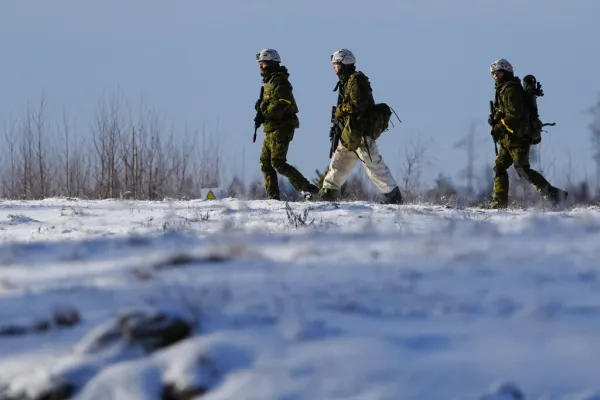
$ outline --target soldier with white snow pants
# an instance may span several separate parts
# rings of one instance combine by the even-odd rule
[[[336,199],[341,188],[348,178],[356,162],[360,160],[367,174],[383,195],[382,203],[389,204],[402,204],[402,197],[398,186],[390,170],[380,154],[376,141],[381,131],[377,124],[379,120],[374,109],[375,104],[370,83],[368,77],[360,71],[356,71],[355,64],[356,60],[352,52],[346,49],[340,49],[331,55],[332,68],[339,78],[340,101],[335,110],[334,118],[343,122],[344,127],[339,144],[333,154],[330,165],[319,194],[320,200],[331,201]]]
[[[350,151],[340,142],[335,152],[332,157],[328,172],[325,177],[323,183],[323,192],[328,191],[339,191],[348,178],[357,161],[362,161],[365,170],[368,176],[378,188],[381,193],[386,194],[397,191],[398,199],[401,200],[401,196],[396,182],[390,170],[383,160],[379,152],[378,146],[375,140],[366,136],[359,147],[354,151]]]

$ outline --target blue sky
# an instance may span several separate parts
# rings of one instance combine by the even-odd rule
[[[543,159],[554,164],[554,182],[562,183],[570,154],[573,172],[577,177],[594,176],[585,110],[595,103],[600,92],[599,0],[507,0],[499,1],[477,0],[396,0],[346,1],[200,0],[92,0],[3,1],[0,7],[0,121],[9,121],[23,113],[28,102],[38,102],[43,93],[48,102],[48,117],[59,122],[63,107],[76,119],[78,128],[87,129],[98,101],[107,92],[117,90],[134,107],[141,99],[176,127],[219,129],[230,173],[241,173],[245,162],[245,178],[258,177],[259,143],[252,144],[254,106],[261,82],[254,55],[263,47],[276,48],[289,69],[299,107],[301,124],[287,158],[308,176],[328,165],[329,111],[337,96],[331,91],[336,81],[329,62],[329,54],[343,46],[355,52],[358,68],[370,76],[376,100],[389,103],[404,120],[378,141],[383,155],[398,179],[404,148],[411,139],[431,140],[430,161],[425,179],[431,179],[441,171],[456,180],[465,162],[463,152],[453,146],[468,130],[469,122],[477,122],[477,166],[492,162],[494,156],[487,123],[488,102],[493,96],[493,82],[488,70],[490,62],[502,56],[512,62],[519,77],[533,72],[543,84],[545,95],[539,102],[543,120],[558,122],[544,137],[541,149]]]

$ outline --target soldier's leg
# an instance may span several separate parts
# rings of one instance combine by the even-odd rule
[[[529,156],[530,146],[523,146],[512,150],[515,169],[520,178],[525,179],[534,185],[538,191],[551,202],[556,205],[565,202],[568,194],[567,192],[552,186],[545,178],[542,174],[530,167],[530,161]]]
[[[294,167],[287,163],[287,153],[294,134],[293,130],[289,131],[278,131],[274,133],[271,139],[271,163],[276,172],[287,178],[295,190],[307,192],[314,194],[318,193],[318,188],[312,184]]]
[[[513,161],[510,153],[504,146],[500,146],[493,170],[494,172],[494,183],[492,197],[492,202],[490,203],[490,207],[495,208],[505,208],[508,204],[508,196],[509,184],[508,169],[512,165]]]
[[[358,160],[356,154],[345,147],[340,142],[332,157],[327,173],[324,178],[322,187],[322,191],[336,192],[339,191],[348,178],[355,164]]]
[[[386,195],[396,191],[398,186],[388,166],[387,166],[379,152],[378,146],[375,140],[365,136],[361,145],[356,152],[358,156],[363,162],[363,166],[368,176],[377,187],[382,194]]]
[[[548,194],[552,186],[538,171],[534,170],[530,167],[530,160],[529,156],[530,146],[523,146],[511,149],[511,156],[513,160],[515,170],[519,177],[528,181],[534,185],[538,191],[544,195]]]
[[[265,136],[259,160],[260,160],[260,168],[263,175],[266,192],[268,198],[280,200],[280,196],[277,176],[277,172],[272,165],[271,160],[271,138],[273,133],[267,133]]]

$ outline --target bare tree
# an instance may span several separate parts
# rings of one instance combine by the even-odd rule
[[[477,198],[475,199],[473,204],[481,204],[488,201],[491,197],[493,191],[494,181],[493,166],[488,164],[484,164],[481,168],[479,177],[478,182],[478,189]]]
[[[34,181],[34,136],[32,124],[32,113],[30,107],[28,107],[24,121],[22,122],[21,133],[20,154],[21,158],[20,162],[22,163],[21,170],[21,183],[22,187],[20,191],[23,198],[29,198],[27,199],[38,198],[35,192]]]
[[[62,121],[62,129],[64,137],[64,151],[63,155],[64,165],[63,164],[64,170],[63,169],[64,179],[64,189],[68,197],[72,196],[72,188],[71,184],[70,157],[71,157],[70,150],[70,131],[69,118],[67,114],[66,110],[63,110]]]
[[[42,98],[38,107],[37,110],[32,110],[31,116],[33,120],[36,138],[35,137],[36,143],[35,153],[37,164],[38,181],[37,196],[40,198],[46,198],[48,188],[47,175],[48,167],[46,157],[46,145],[45,140],[46,130],[46,126],[44,118],[44,114],[46,106],[45,100]]]
[[[121,142],[125,125],[121,113],[119,99],[117,95],[113,95],[108,101],[99,103],[98,109],[96,115],[92,141],[94,146],[98,163],[95,171],[96,189],[95,197],[104,198],[114,198],[119,196],[122,188],[119,176],[119,171],[122,161],[119,157],[119,145]]]
[[[435,180],[435,184],[434,188],[428,191],[426,195],[426,198],[436,204],[448,205],[454,203],[456,199],[457,194],[453,184],[451,178],[440,172]]]
[[[567,187],[571,187],[574,185],[573,172],[572,159],[570,151],[567,151],[567,160],[568,158],[567,168],[565,172],[565,177],[566,185]]]
[[[414,199],[419,191],[420,187],[421,175],[424,167],[427,163],[427,155],[432,141],[419,138],[416,140],[412,139],[404,151],[404,162],[402,166],[402,174],[403,194],[406,199]]]
[[[459,148],[464,150],[466,154],[466,165],[460,172],[462,177],[466,178],[467,186],[467,194],[470,199],[474,193],[474,182],[475,178],[474,165],[476,157],[475,150],[475,146],[476,122],[470,122],[468,133],[455,143],[454,147]]]
[[[600,96],[595,105],[591,107],[588,111],[592,116],[592,121],[589,125],[590,133],[592,157],[595,163],[596,167],[596,191],[600,193]]]
[[[18,190],[17,185],[17,148],[16,127],[15,129],[16,122],[13,121],[9,126],[4,125],[4,137],[6,141],[6,149],[8,152],[9,174],[7,178],[4,174],[2,185],[2,195],[12,198],[17,197]],[[4,167],[2,171],[5,171]]]
[[[193,192],[189,189],[194,189],[191,183],[192,177],[189,170],[189,165],[193,152],[198,144],[195,139],[189,137],[188,132],[186,131],[180,145],[179,150],[173,154],[172,160],[173,166],[174,180],[176,183],[176,191],[179,197],[192,197]]]
[[[123,111],[124,104],[116,92],[100,100],[90,129],[83,132],[75,129],[70,115],[64,109],[57,125],[52,125],[47,119],[47,103],[43,98],[36,106],[28,105],[23,116],[10,122],[5,122],[0,140],[5,139],[0,149],[0,195],[17,199],[39,199],[57,195],[74,197],[101,198],[116,198],[127,196],[142,199],[157,199],[165,197],[192,198],[200,196],[202,187],[218,187],[221,182],[222,162],[219,138],[204,131],[201,138],[187,129],[182,135],[173,129],[168,130],[156,112],[145,107],[137,120],[125,119]],[[197,145],[200,138],[203,145]]]
[[[197,165],[197,172],[200,177],[200,183],[202,187],[215,187],[219,186],[221,167],[222,162],[218,140],[215,142],[207,138],[205,127],[203,127],[202,134],[202,141],[197,154],[199,162]]]

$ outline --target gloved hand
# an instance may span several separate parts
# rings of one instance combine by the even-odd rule
[[[494,141],[498,141],[501,137],[503,135],[507,132],[501,122],[497,122],[493,127],[491,131],[491,134],[494,140]]]
[[[488,120],[488,124],[493,127],[495,125],[493,116],[491,115],[489,115]]]
[[[345,114],[344,113],[342,110],[342,109],[341,105],[338,105],[335,110],[334,117],[334,118],[339,119],[343,118]]]

